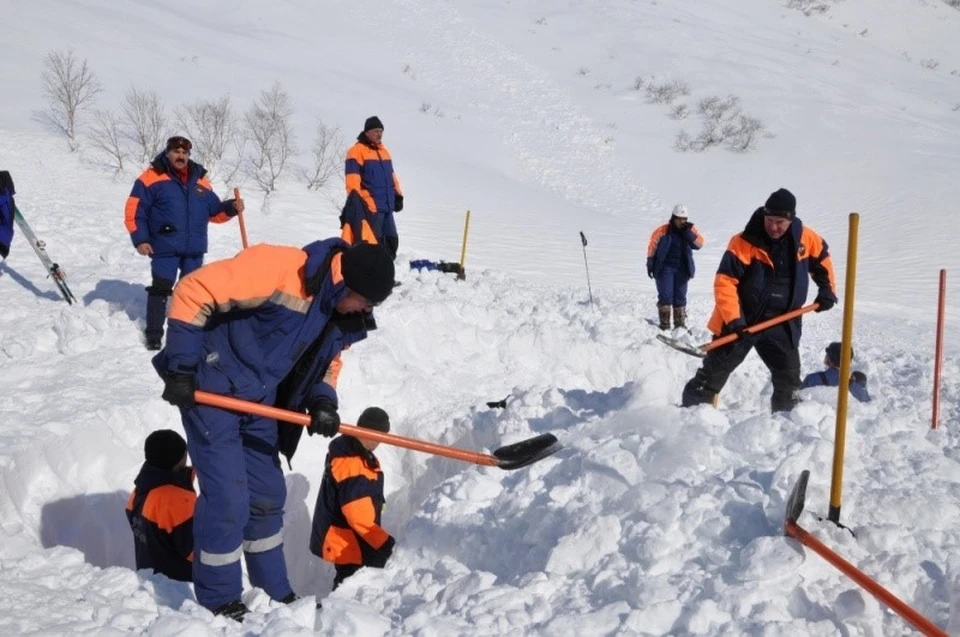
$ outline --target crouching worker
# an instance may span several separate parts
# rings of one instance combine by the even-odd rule
[[[193,540],[193,517],[197,497],[193,487],[193,469],[187,466],[187,443],[176,431],[165,429],[155,431],[148,436],[145,443],[145,461],[135,481],[135,488],[128,500],[126,514],[134,536],[136,568],[149,569],[175,580],[192,582]]]
[[[803,379],[802,388],[808,388],[822,386],[839,387],[840,375],[841,347],[840,342],[832,342],[825,349],[825,355],[823,363],[827,368],[823,371],[811,373]],[[853,370],[849,383],[849,391],[859,402],[871,402],[871,398],[867,389],[867,376],[862,372]],[[854,356],[851,349],[851,360]]]
[[[381,526],[381,515],[384,503],[384,477],[374,451],[380,443],[340,434],[331,442],[325,462],[325,468],[315,508],[309,549],[312,553],[335,565],[336,575],[333,584],[333,591],[347,578],[365,566],[382,568],[392,553],[395,541]],[[387,433],[390,428],[389,417],[385,411],[377,407],[370,407],[363,412],[357,422],[359,426]]]

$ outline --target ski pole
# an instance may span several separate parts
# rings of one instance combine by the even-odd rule
[[[492,466],[504,469],[514,469],[526,466],[556,452],[562,447],[554,435],[546,433],[497,449],[490,455],[386,433],[341,422],[338,432],[342,434],[442,456],[483,466]],[[197,403],[243,413],[247,413],[303,426],[309,426],[311,420],[309,415],[240,399],[197,390],[194,395]]]
[[[457,278],[460,280],[465,280],[465,257],[467,245],[468,233],[471,213],[470,209],[466,211],[464,230],[462,244],[461,256]]]
[[[592,290],[590,282],[589,269],[587,261],[586,249],[587,243],[588,243],[584,233],[580,230],[580,235],[582,243],[583,249],[583,253],[585,265],[587,280],[591,306],[593,307]]]
[[[244,219],[242,211],[237,213],[243,248],[246,249],[248,246],[248,242]],[[239,188],[235,187],[234,190],[234,197],[235,201],[241,199],[240,194]]]

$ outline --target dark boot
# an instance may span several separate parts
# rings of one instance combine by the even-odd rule
[[[153,285],[146,288],[147,293],[146,324],[145,334],[146,348],[152,351],[159,350],[162,345],[162,340],[164,333],[164,325],[166,316],[167,300],[172,293],[173,281],[160,278],[153,278]]]
[[[242,622],[245,615],[250,612],[248,607],[241,600],[237,600],[220,606],[212,611],[214,615],[223,616],[238,622]]]
[[[701,404],[710,404],[716,406],[717,403],[718,391],[706,385],[700,377],[699,372],[684,386],[682,397],[682,407],[690,407]]]
[[[791,391],[787,392],[783,391],[774,391],[774,392],[771,398],[771,412],[774,413],[791,411],[800,401],[795,392]]]
[[[685,320],[686,320],[686,307],[673,307],[673,314],[674,328],[686,328]]]
[[[659,320],[659,329],[664,330],[669,330],[671,326],[670,322],[671,318],[672,306],[658,306]]]

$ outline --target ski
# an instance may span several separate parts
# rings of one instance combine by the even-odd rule
[[[14,205],[14,218],[24,236],[28,241],[47,271],[48,275],[53,279],[64,299],[71,305],[76,301],[76,299],[67,284],[65,274],[58,264],[52,261],[46,251],[44,242],[38,239],[17,207]]]

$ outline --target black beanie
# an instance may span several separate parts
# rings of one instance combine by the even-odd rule
[[[769,196],[765,204],[765,214],[768,216],[776,216],[786,218],[791,220],[795,217],[796,209],[796,198],[791,192],[783,188],[780,188]]]
[[[841,343],[837,342],[831,342],[825,349],[826,356],[834,365],[839,366],[841,362]],[[854,354],[851,348],[851,359],[854,359]]]
[[[344,281],[347,287],[355,292],[360,294],[374,304],[382,303],[392,292],[394,284],[394,265],[390,256],[382,246],[365,243],[361,243],[346,249],[342,254],[341,264]]]
[[[369,407],[362,412],[357,421],[358,426],[383,432],[389,434],[390,428],[389,416],[384,410],[378,407]]]
[[[375,116],[371,116],[365,120],[364,128],[363,131],[366,132],[373,129],[383,129],[384,127],[379,117]]]
[[[145,441],[144,449],[146,463],[156,468],[166,470],[172,470],[183,458],[186,452],[186,443],[182,436],[173,430],[165,429],[152,432]]]

